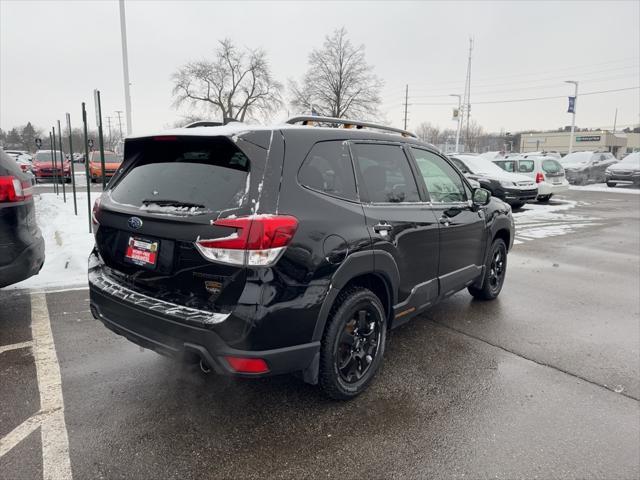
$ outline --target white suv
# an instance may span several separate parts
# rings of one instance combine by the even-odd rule
[[[569,183],[565,177],[565,173],[563,167],[555,158],[548,156],[534,156],[530,155],[525,156],[516,156],[503,159],[497,159],[493,161],[505,171],[525,175],[535,180],[538,187],[538,192],[537,201],[544,203],[548,202],[553,195],[565,191],[569,190]]]

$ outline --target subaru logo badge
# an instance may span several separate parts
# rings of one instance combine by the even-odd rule
[[[131,229],[135,229],[136,230],[141,228],[143,224],[142,220],[140,218],[133,216],[135,217],[130,217],[128,220],[128,225]]]

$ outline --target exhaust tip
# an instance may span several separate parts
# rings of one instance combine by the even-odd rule
[[[199,361],[200,368],[203,373],[208,374],[211,372],[211,368],[203,358],[200,358],[200,363]]]

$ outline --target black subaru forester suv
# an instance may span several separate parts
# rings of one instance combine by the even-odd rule
[[[446,157],[405,131],[361,122],[314,117],[296,117],[283,126],[267,128],[235,124],[217,127],[195,125],[157,135],[126,139],[124,163],[93,208],[96,246],[89,259],[91,312],[110,329],[137,344],[174,357],[201,362],[203,369],[245,378],[297,372],[309,383],[318,384],[333,398],[348,399],[363,391],[381,366],[388,330],[402,324],[438,301],[466,288],[477,299],[493,299],[499,294],[505,277],[507,253],[513,243],[514,227],[510,207],[482,189],[474,189]]]

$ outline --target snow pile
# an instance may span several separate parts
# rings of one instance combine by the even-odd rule
[[[599,218],[572,214],[567,212],[577,206],[588,205],[587,203],[568,200],[558,200],[554,198],[549,204],[529,203],[524,206],[522,210],[513,213],[516,229],[515,244],[520,244],[526,241],[568,234],[585,227],[598,225]]]
[[[93,235],[89,233],[87,207],[87,192],[81,192],[77,194],[78,215],[74,216],[73,198],[71,194],[67,194],[67,203],[63,202],[62,195],[57,196],[53,193],[42,193],[34,196],[37,222],[42,232],[45,243],[45,262],[39,274],[6,288],[47,288],[65,286],[87,286],[87,259],[94,243]],[[91,197],[92,202],[101,194],[92,192]]]
[[[612,187],[608,187],[604,182],[599,184],[594,184],[583,186],[570,185],[570,190],[586,191],[593,192],[621,193],[630,194],[640,194],[640,189],[634,186],[630,185]]]

